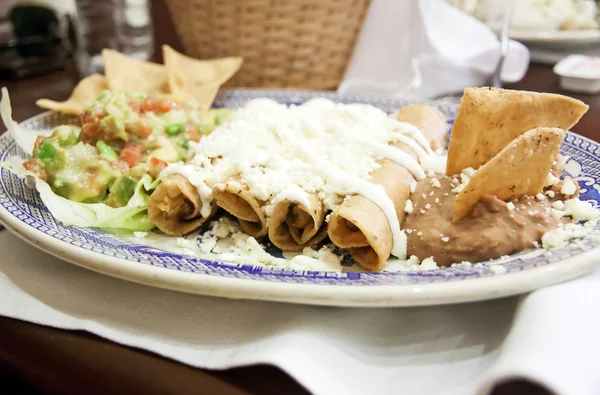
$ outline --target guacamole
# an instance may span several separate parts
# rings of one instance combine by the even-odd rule
[[[32,157],[24,162],[24,167],[49,184],[55,193],[73,201],[87,203],[104,203],[112,207],[124,207],[133,195],[140,179],[147,174],[155,180],[168,163],[187,160],[190,141],[196,142],[214,130],[231,112],[227,109],[200,111],[191,106],[179,103],[169,98],[156,96],[132,95],[121,92],[104,91],[81,117],[81,128],[69,125],[57,127],[49,137],[40,136],[36,142]]]

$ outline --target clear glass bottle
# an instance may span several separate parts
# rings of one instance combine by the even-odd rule
[[[153,49],[153,35],[148,0],[76,0],[77,18],[76,26],[77,32],[77,49],[76,62],[81,76],[103,71],[103,67],[101,53],[104,48],[114,49],[128,56],[141,60],[147,60],[151,57]]]

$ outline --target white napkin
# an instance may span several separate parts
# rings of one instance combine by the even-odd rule
[[[441,0],[373,0],[367,14],[344,79],[337,90],[342,94],[372,94],[396,96],[411,98],[433,98],[448,93],[462,91],[465,87],[489,85],[491,76],[495,70],[500,56],[500,44],[494,32],[483,23]],[[516,82],[524,76],[529,63],[529,52],[524,45],[511,40],[509,51],[502,70],[502,79],[507,82]]]
[[[600,393],[600,381],[595,362],[600,354],[600,303],[600,273],[562,285],[554,286],[525,297],[520,306],[517,298],[441,307],[378,309],[333,308],[211,298],[158,289],[116,279],[86,270],[44,254],[5,231],[0,234],[0,315],[59,328],[84,330],[122,344],[150,351],[195,367],[221,369],[258,363],[278,365],[314,394],[445,394],[467,395],[484,394],[497,383],[516,377],[530,379],[546,385],[558,395],[590,395]]]

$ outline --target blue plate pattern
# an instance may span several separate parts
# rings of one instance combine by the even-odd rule
[[[482,278],[497,275],[498,270],[491,268],[501,266],[506,275],[548,265],[560,265],[562,260],[577,256],[598,246],[597,237],[587,237],[555,250],[530,250],[515,254],[508,258],[465,267],[461,266],[429,271],[368,273],[347,273],[299,271],[259,266],[245,265],[206,260],[179,254],[132,242],[95,228],[84,228],[64,226],[56,221],[43,204],[36,191],[26,186],[25,182],[3,168],[0,172],[0,205],[12,216],[26,225],[64,243],[109,257],[115,257],[138,263],[177,271],[232,278],[239,278],[270,282],[322,285],[350,285],[358,287],[388,285],[422,285]],[[353,96],[342,97],[330,92],[275,90],[248,90],[227,90],[220,93],[215,102],[215,107],[239,107],[248,100],[258,97],[267,97],[286,104],[298,104],[315,97],[325,97],[338,102],[349,103],[359,102],[373,105],[389,112],[412,102],[396,99]],[[581,174],[575,177],[582,189],[581,199],[591,201],[596,207],[600,204],[600,144],[568,132],[562,151],[581,166]],[[56,113],[43,113],[22,123],[22,127],[33,130],[50,129],[62,123],[74,122],[74,117],[65,117]],[[7,133],[0,137],[0,161],[14,155],[26,156],[16,145],[10,135]],[[454,118],[456,111],[455,104],[422,101],[437,107],[450,119]],[[596,232],[600,229],[600,225],[596,225]]]

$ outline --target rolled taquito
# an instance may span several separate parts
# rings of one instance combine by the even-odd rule
[[[257,198],[248,190],[246,186],[240,183],[238,179],[233,179],[213,189],[213,197],[217,205],[237,218],[243,231],[249,235],[257,238],[267,235],[267,221],[263,209],[265,203]]]
[[[401,107],[396,113],[396,119],[402,122],[410,123],[416,126],[429,141],[433,150],[446,147],[449,127],[446,117],[436,108],[431,106],[420,104],[415,104]]]
[[[371,271],[379,271],[384,268],[391,253],[393,245],[393,235],[387,219],[384,213],[375,203],[360,195],[355,195],[346,200],[333,211],[328,223],[328,234],[332,242],[340,248],[347,248],[354,259],[365,269]],[[394,204],[399,223],[404,219],[404,208],[407,200],[410,195],[410,184],[414,179],[411,173],[402,166],[390,160],[383,160],[379,168],[371,173],[371,182],[383,186],[386,193]]]
[[[393,245],[393,235],[387,219],[384,214],[378,206],[363,196],[355,195],[345,201],[333,211],[328,224],[328,234],[333,243],[341,248],[347,248],[353,257],[364,269],[372,271],[379,271],[384,268],[391,253]],[[404,207],[411,194],[410,185],[415,179],[405,167],[389,160],[381,161],[381,167],[371,173],[371,182],[383,186],[386,193],[394,204],[399,223],[403,221],[405,215]],[[441,112],[433,107],[424,105],[410,105],[397,110],[396,117],[399,121],[411,123],[416,126],[430,142],[433,149],[441,147],[445,144],[447,129],[447,121]],[[394,142],[393,147],[401,149],[417,159],[416,153],[404,144]]]
[[[285,251],[300,251],[304,248],[317,244],[327,236],[327,230],[324,225],[325,209],[316,194],[308,194],[310,207],[307,207],[303,204],[286,199],[276,204],[270,219],[268,230],[269,239],[277,247]]]
[[[172,174],[163,180],[151,195],[148,204],[148,213],[150,222],[156,226],[164,233],[171,236],[180,236],[196,229],[209,219],[216,209],[216,205],[213,205],[211,215],[203,218],[200,213],[202,206],[201,198],[196,188],[185,178],[178,174]]]

